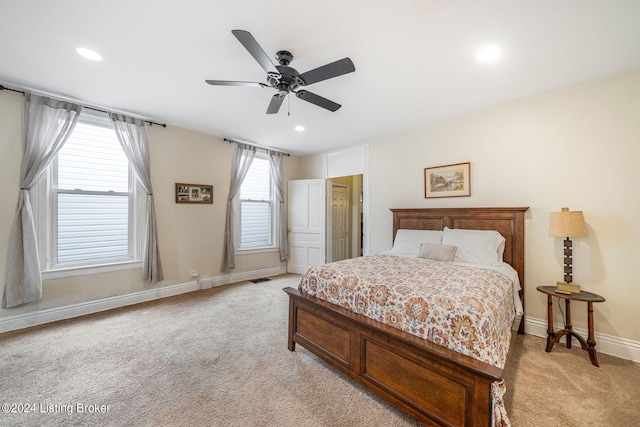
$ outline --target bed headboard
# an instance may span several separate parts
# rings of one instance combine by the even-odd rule
[[[505,249],[503,257],[504,261],[508,263],[517,271],[520,282],[520,297],[524,303],[524,215],[529,207],[508,207],[506,208],[424,208],[390,209],[393,213],[393,235],[394,241],[398,229],[443,230],[445,226],[451,228],[464,229],[497,230],[505,239]],[[521,322],[520,328],[524,334],[523,328],[524,322]]]

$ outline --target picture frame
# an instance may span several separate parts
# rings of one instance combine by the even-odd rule
[[[213,186],[211,185],[176,183],[175,186],[175,202],[178,203],[207,204],[213,204]]]
[[[424,168],[425,198],[456,197],[470,196],[470,162]]]

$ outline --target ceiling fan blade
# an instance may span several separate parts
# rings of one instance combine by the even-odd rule
[[[276,67],[252,35],[248,31],[240,30],[232,30],[233,35],[236,37],[245,48],[268,74],[269,72],[279,74],[279,72]]]
[[[335,77],[355,71],[355,66],[349,57],[342,59],[306,72],[299,75],[300,78],[304,81],[305,85],[309,85],[321,81]]]
[[[234,81],[209,80],[205,80],[205,82],[211,85],[230,86],[234,86],[255,87],[271,87],[263,83],[256,82]]]
[[[278,94],[274,94],[271,100],[266,113],[269,114],[277,114],[285,97],[277,93]]]
[[[301,90],[296,93],[296,97],[326,109],[333,112],[337,111],[341,106],[341,105],[315,94],[305,90]]]

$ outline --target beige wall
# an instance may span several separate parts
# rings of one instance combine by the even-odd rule
[[[640,342],[640,325],[636,314],[640,308],[640,191],[635,187],[640,181],[637,171],[640,163],[640,69],[623,74],[480,111],[414,130],[362,142],[370,144],[370,253],[387,250],[391,247],[392,217],[389,207],[529,206],[526,222],[526,266],[525,279],[527,316],[546,322],[546,297],[536,291],[536,286],[562,280],[562,239],[548,236],[548,214],[563,207],[584,211],[590,237],[574,239],[574,281],[586,289],[603,295],[608,301],[594,305],[597,332]],[[424,167],[471,161],[471,197],[424,200]],[[303,178],[321,177],[321,155],[302,158],[303,170],[313,172]],[[573,326],[586,329],[586,308],[584,303],[573,303]],[[556,308],[557,320],[562,320]]]
[[[636,171],[640,157],[640,69],[622,74],[469,114],[422,128],[362,142],[370,144],[370,253],[386,250],[391,246],[391,207],[510,206],[530,206],[526,223],[526,268],[525,279],[527,317],[541,320],[546,319],[546,300],[534,287],[562,279],[561,239],[548,237],[548,215],[564,206],[584,212],[590,236],[574,239],[574,281],[608,299],[605,303],[595,304],[596,332],[640,342],[640,327],[635,314],[640,308],[640,287],[637,283],[640,271],[640,192],[633,186],[639,181]],[[189,271],[195,267],[203,277],[220,275],[224,205],[223,197],[229,186],[229,145],[216,137],[171,127],[165,129],[152,127],[149,132],[153,181],[159,225],[159,236],[166,277],[161,286],[190,281]],[[4,278],[9,231],[14,214],[19,182],[22,98],[19,94],[0,92],[0,195],[4,201],[0,206],[0,277]],[[52,307],[145,289],[137,270],[46,281],[42,302],[11,310],[0,310],[0,317],[41,308]],[[471,162],[472,197],[424,200],[423,168],[466,161]],[[207,206],[176,205],[173,201],[174,182],[213,183],[215,204]],[[285,160],[285,179],[322,178],[322,156],[317,154],[299,159],[292,157]],[[238,258],[238,272],[280,265],[274,253]],[[573,313],[574,326],[586,329],[586,311],[581,303],[575,303]]]
[[[221,138],[170,126],[166,128],[153,126],[148,129],[151,163],[151,173],[158,225],[160,247],[165,279],[157,287],[191,282],[191,269],[196,269],[202,278],[225,276],[221,271],[225,209],[230,180],[231,145]],[[20,94],[0,91],[0,196],[4,202],[0,206],[0,288],[4,287],[5,267],[9,234],[16,207],[19,184],[19,173],[22,154],[21,139],[23,99]],[[12,309],[0,309],[0,317],[95,300],[106,297],[127,294],[151,288],[142,281],[140,269],[51,280],[43,282],[43,297],[39,302]],[[214,184],[214,203],[210,205],[175,204],[174,186],[176,182],[203,184]],[[283,266],[276,251],[260,254],[238,256],[233,274]],[[299,157],[285,157],[284,166],[285,180],[297,178]]]

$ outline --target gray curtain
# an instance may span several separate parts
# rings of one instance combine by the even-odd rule
[[[223,271],[228,272],[235,268],[235,254],[234,219],[233,198],[237,195],[248,172],[256,152],[256,147],[233,142],[232,145],[232,163],[231,180],[226,212],[226,224],[224,240],[224,250]]]
[[[82,110],[82,106],[75,104],[26,93],[25,108],[24,152],[21,166],[20,189],[16,215],[13,222],[9,242],[5,285],[2,302],[2,308],[9,308],[40,299],[42,295],[42,283],[35,227],[29,192],[55,157],[68,138],[75,126]]]
[[[113,113],[108,113],[115,130],[116,135],[139,182],[147,194],[147,214],[144,243],[143,264],[143,279],[148,282],[155,283],[163,279],[163,273],[157,236],[157,226],[152,186],[150,176],[150,163],[146,129],[144,121]]]
[[[275,199],[279,209],[279,235],[278,241],[280,253],[280,260],[285,262],[288,258],[288,235],[287,224],[285,215],[284,192],[283,165],[283,154],[281,153],[270,151],[269,153],[269,157],[271,176],[274,185]]]

